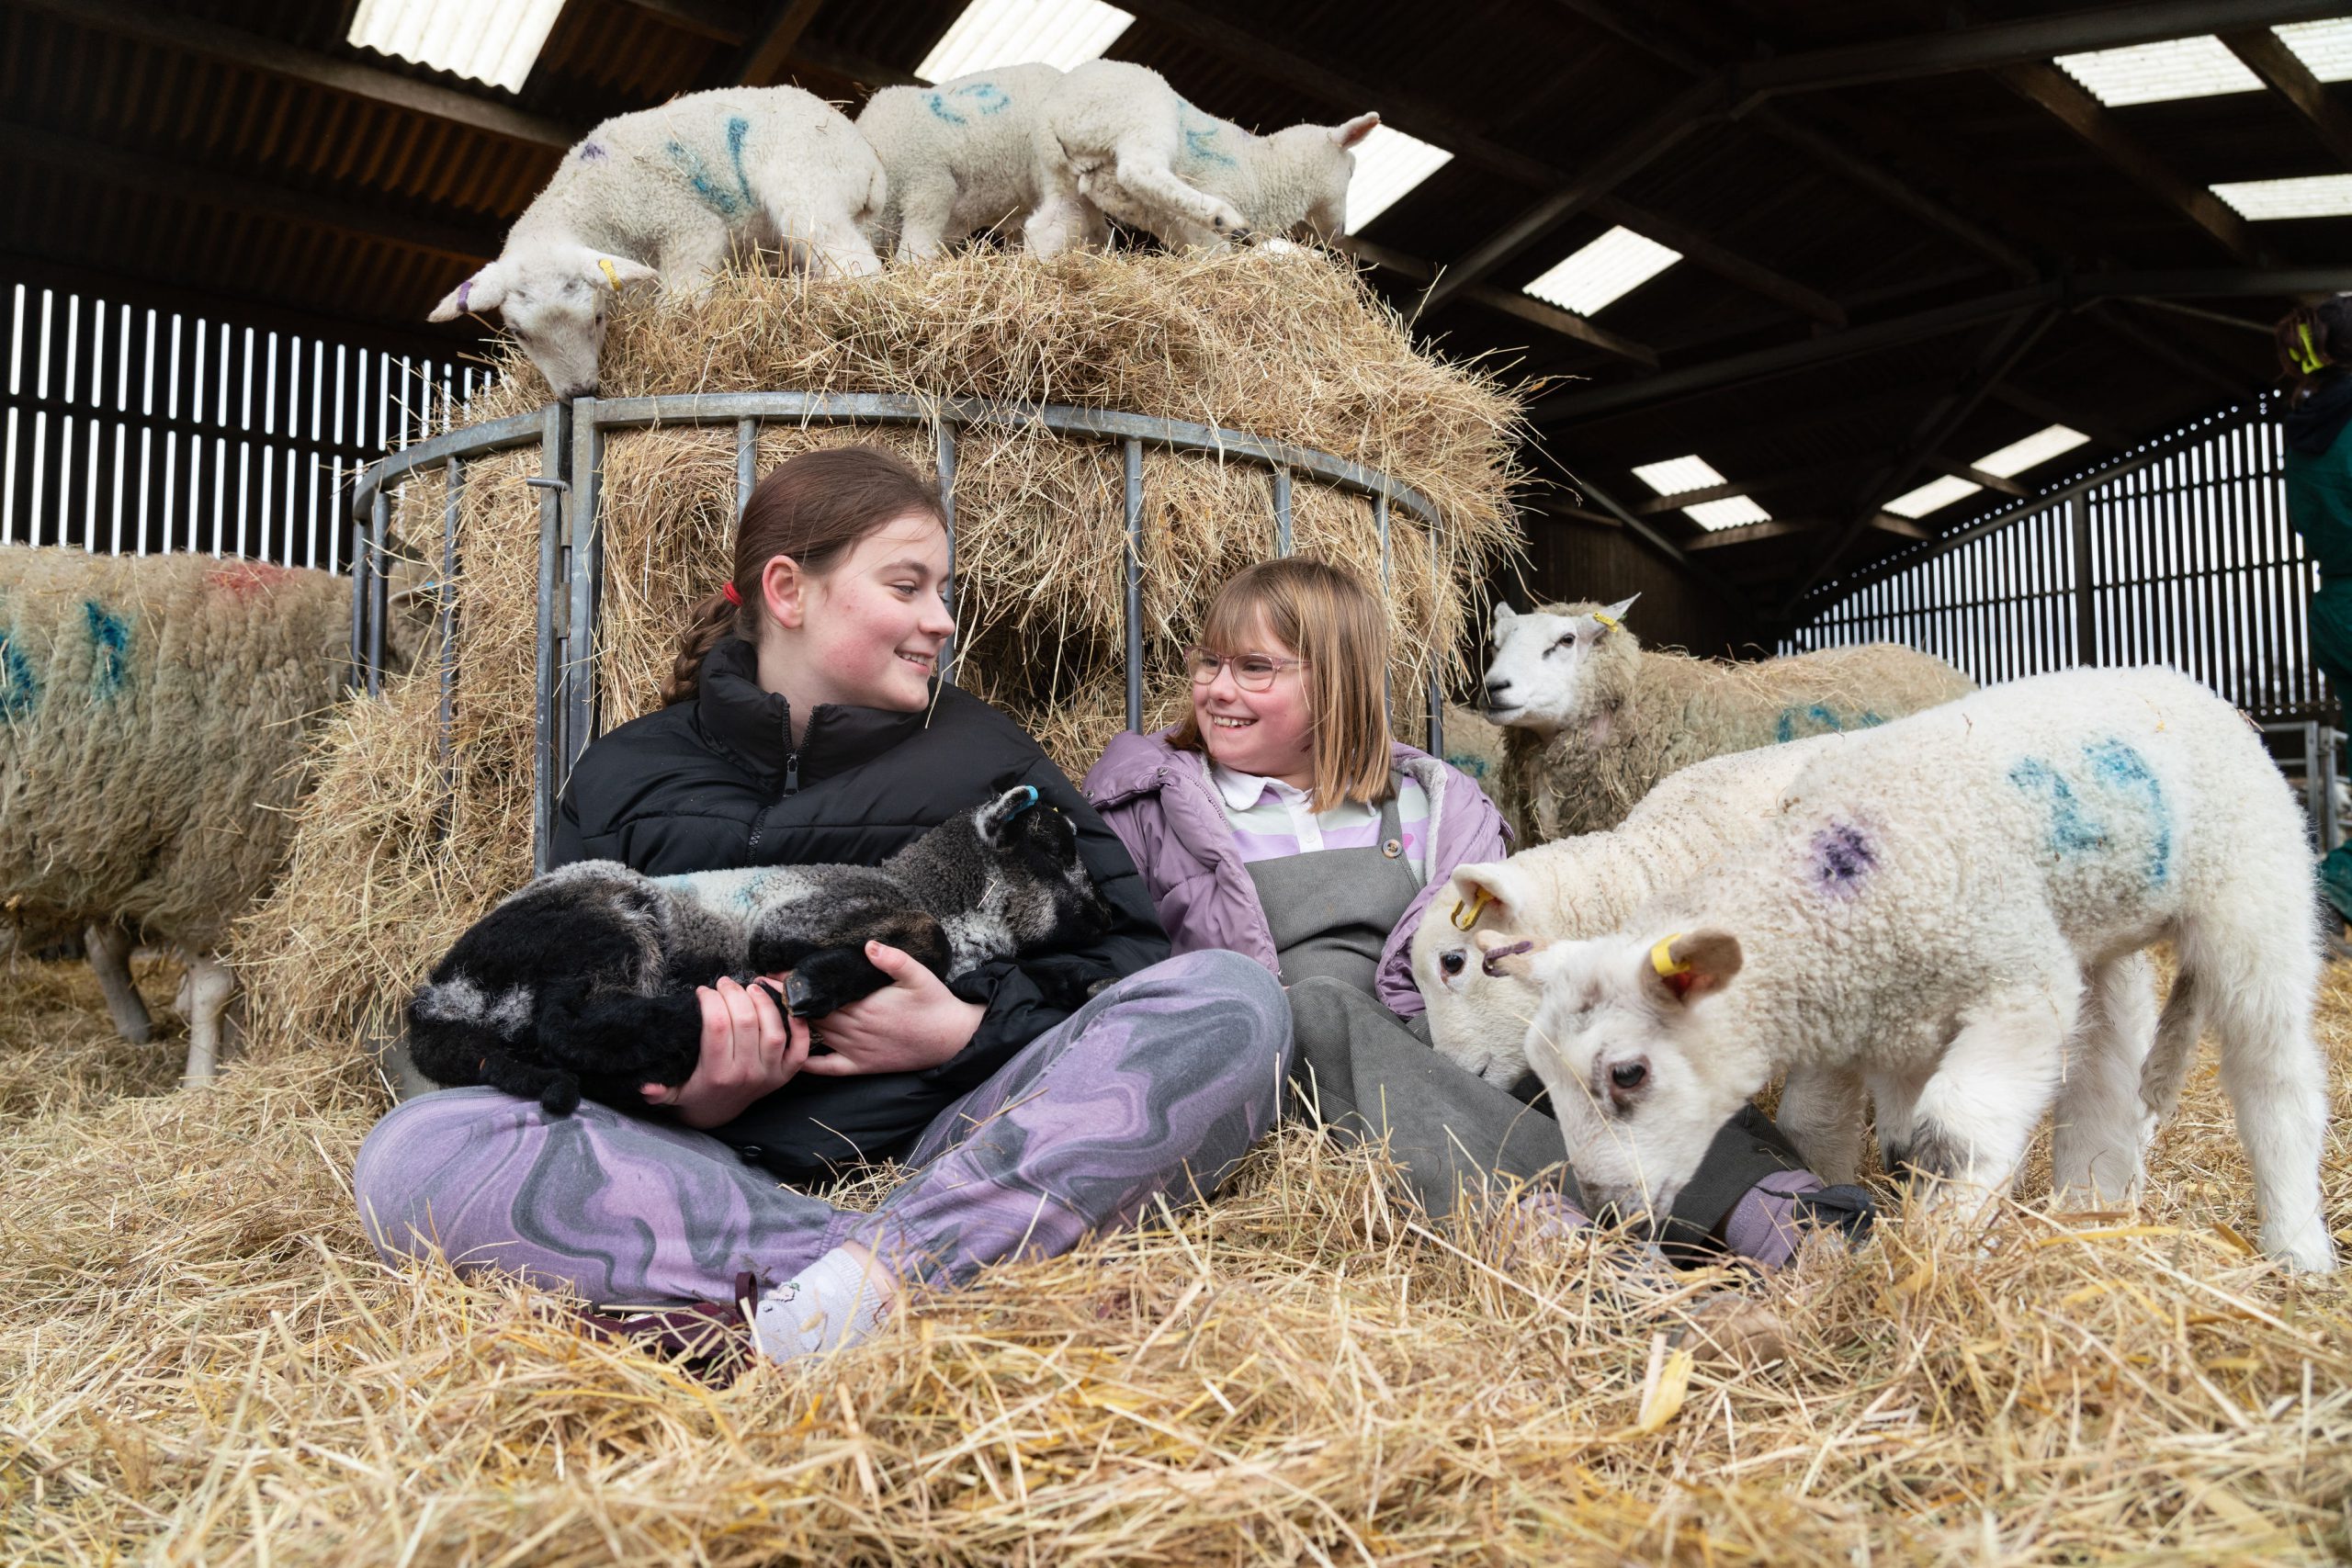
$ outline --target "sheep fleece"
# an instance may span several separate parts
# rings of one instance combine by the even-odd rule
[[[288,852],[292,806],[304,791],[306,721],[338,700],[350,625],[349,581],[326,572],[204,556],[105,557],[69,547],[0,547],[0,897],[20,914],[110,912],[167,931],[190,947],[218,946],[231,921],[266,888]]]

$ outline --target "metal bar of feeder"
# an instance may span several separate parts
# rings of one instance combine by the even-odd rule
[[[736,447],[737,507],[739,521],[746,510],[756,482],[756,447],[758,423],[750,416],[737,421]]]
[[[564,728],[561,749],[563,782],[594,737],[595,705],[594,666],[598,541],[601,536],[600,503],[601,423],[599,400],[583,396],[574,400],[570,481],[572,504],[569,512],[569,618],[562,666]]]
[[[1441,654],[1434,638],[1436,615],[1442,595],[1443,571],[1441,552],[1442,537],[1439,524],[1432,518],[1426,524],[1430,555],[1430,576],[1432,592],[1429,649],[1428,699],[1428,753],[1442,760],[1444,754],[1442,687],[1440,663]]]
[[[1293,552],[1292,482],[1289,468],[1277,463],[1272,469],[1273,493],[1276,526],[1276,553],[1279,558],[1288,558]]]
[[[535,721],[533,838],[534,874],[544,873],[551,845],[558,772],[556,713],[557,667],[557,624],[561,536],[567,485],[569,408],[556,403],[544,411],[541,437],[541,474],[525,481],[538,491],[539,567],[536,603],[537,634],[534,679]]]
[[[1143,688],[1142,683],[1143,643],[1141,595],[1142,570],[1142,446],[1140,438],[1130,436],[1123,441],[1124,476],[1124,515],[1125,541],[1125,713],[1127,728],[1134,733],[1142,731]]]
[[[388,610],[385,551],[389,523],[390,499],[379,491],[371,501],[369,537],[368,542],[369,581],[367,597],[368,616],[366,671],[368,695],[380,696],[384,661],[384,622]]]
[[[367,611],[367,592],[366,544],[368,525],[363,513],[355,515],[354,546],[351,558],[352,592],[349,638],[349,670],[345,687],[355,692],[366,689],[367,682],[365,663]]]
[[[407,446],[368,465],[361,472],[353,495],[354,516],[364,516],[379,491],[413,471],[443,462],[452,456],[475,459],[494,451],[531,445],[537,441],[545,422],[545,409],[466,427]]]
[[[1389,500],[1385,491],[1373,494],[1372,502],[1378,547],[1381,595],[1385,606],[1392,593],[1392,576],[1390,543]],[[1384,709],[1393,728],[1394,721],[1393,671],[1385,665],[1383,671],[1384,694]]]
[[[437,754],[447,787],[454,793],[454,689],[457,663],[455,630],[457,603],[458,536],[465,480],[462,459],[452,456],[446,464],[445,527],[440,580],[437,593],[440,642],[437,728]],[[443,825],[445,834],[448,824],[445,816]]]
[[[952,624],[956,617],[956,521],[953,491],[957,458],[957,438],[954,425],[944,418],[934,423],[935,454],[940,502],[948,544],[948,571],[943,592]],[[960,659],[960,648],[953,631],[943,655],[940,677],[944,683],[954,684],[955,669]]]

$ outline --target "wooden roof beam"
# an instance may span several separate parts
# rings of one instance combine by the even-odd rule
[[[1987,397],[2048,424],[2061,424],[2086,434],[2095,442],[2116,450],[2128,449],[2138,438],[2096,414],[2085,415],[2011,380],[2005,380],[1992,389]]]
[[[78,27],[113,34],[168,51],[209,59],[435,118],[526,143],[560,149],[569,148],[582,132],[552,118],[389,70],[314,51],[135,0],[11,0],[17,8],[51,15]]]
[[[2271,29],[2258,28],[2222,33],[2222,41],[2301,117],[2339,165],[2352,170],[2352,116],[2332,99],[2324,86],[2298,56]]]
[[[2025,486],[2011,479],[1995,474],[1940,453],[1929,453],[1924,460],[1923,466],[1938,473],[1967,481],[1985,490],[2020,499],[2029,497],[2032,492]]]
[[[1685,542],[1684,548],[1695,552],[1726,547],[1798,534],[1815,532],[1824,526],[1817,519],[1774,519],[1704,532]]]
[[[1660,362],[1656,349],[1599,327],[1586,318],[1557,309],[1530,297],[1479,286],[1465,292],[1464,299],[1541,326],[1559,335],[1655,370]],[[1381,268],[1426,284],[1436,273],[1434,263],[1350,236],[1339,239],[1336,248]]]
[[[2127,132],[2091,94],[2052,64],[2034,62],[2004,67],[1998,73],[2002,81],[2020,96],[2044,108],[2118,169],[2208,233],[2240,260],[2255,265],[2269,265],[2266,252],[2254,239],[2243,220],[2211,192],[2182,178]]]
[[[729,68],[729,80],[739,85],[758,86],[775,84],[792,55],[802,36],[822,5],[822,0],[776,0],[752,31]]]

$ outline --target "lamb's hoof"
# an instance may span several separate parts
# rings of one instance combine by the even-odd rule
[[[796,973],[785,984],[783,990],[786,1011],[792,1016],[806,1019],[824,1016],[833,1010],[824,992],[813,982]]]
[[[552,1083],[543,1089],[538,1100],[545,1111],[552,1116],[567,1117],[576,1112],[582,1098],[579,1085],[575,1081]]]

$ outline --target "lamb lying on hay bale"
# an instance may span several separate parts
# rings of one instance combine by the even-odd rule
[[[1486,688],[1490,716],[1509,732],[1498,802],[1510,811],[1522,845],[1614,827],[1661,778],[1706,758],[1821,733],[1869,728],[1973,691],[1975,682],[1939,658],[1891,643],[1832,649],[1753,663],[1707,660],[1675,651],[1645,649],[1623,622],[1634,599],[1613,604],[1555,604],[1519,615],[1506,603],[1496,607]]]
[[[349,676],[350,581],[329,573],[206,556],[107,557],[64,547],[0,549],[0,896],[11,919],[34,929],[83,928],[112,1014],[125,1037],[143,1039],[148,1019],[127,966],[132,931],[181,949],[188,959],[189,1082],[212,1076],[234,980],[219,959],[233,921],[266,891],[285,860],[308,776],[303,765],[306,732],[335,705]]]
[[[976,252],[852,280],[761,271],[729,275],[705,293],[630,296],[611,321],[602,383],[610,395],[794,389],[1065,402],[1213,424],[1323,451],[1385,472],[1430,500],[1444,522],[1434,533],[1399,507],[1390,513],[1392,681],[1400,730],[1419,732],[1430,671],[1455,680],[1477,584],[1516,551],[1512,400],[1491,380],[1419,354],[1401,322],[1342,265],[1313,257],[1120,255],[1078,250],[1052,259]],[[301,814],[288,876],[240,949],[274,1026],[335,1050],[380,1025],[462,930],[528,878],[537,511],[536,452],[471,464],[460,507],[456,791],[449,798],[429,761],[438,696],[432,680],[391,682],[384,703],[347,705],[325,736],[321,790]],[[1022,722],[1074,778],[1124,724],[1125,524],[1122,450],[1023,424],[967,428],[956,442],[956,680]],[[732,424],[609,432],[599,486],[605,566],[595,670],[607,728],[656,706],[685,609],[725,578],[737,500]],[[1142,595],[1148,725],[1169,723],[1188,694],[1178,659],[1215,587],[1237,569],[1275,553],[1272,475],[1254,464],[1146,450]],[[1300,471],[1292,487],[1295,547],[1380,580],[1381,550],[1370,500],[1329,489]],[[761,470],[808,448],[862,442],[897,449],[922,471],[936,461],[931,432],[919,426],[769,424],[757,434]],[[549,390],[524,356],[509,355],[506,381],[467,411],[479,421],[543,406]],[[438,543],[443,482],[424,475],[401,490],[396,528]]]

